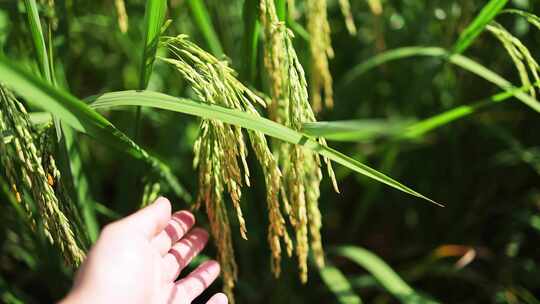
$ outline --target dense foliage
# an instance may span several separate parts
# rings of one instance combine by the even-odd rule
[[[211,231],[215,241],[205,254],[218,257],[224,271],[223,280],[211,288],[224,289],[240,303],[432,303],[540,303],[540,188],[539,103],[540,66],[537,62],[540,38],[540,4],[529,0],[454,1],[388,0],[229,0],[129,0],[101,1],[53,0],[0,1],[0,301],[7,303],[38,303],[59,300],[69,288],[75,270],[104,225],[149,203],[159,194],[169,197],[177,209],[196,209],[197,221]]]

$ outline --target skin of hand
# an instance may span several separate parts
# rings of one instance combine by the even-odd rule
[[[206,261],[182,279],[178,279],[179,274],[204,247],[208,239],[208,232],[199,228],[192,228],[195,222],[194,216],[189,211],[180,211],[171,215],[171,203],[161,196],[151,205],[127,217],[106,226],[77,273],[73,288],[61,304],[108,303],[152,303],[181,304],[190,303],[206,289],[219,276],[220,268],[216,261]],[[217,293],[206,304],[227,304],[227,298],[223,293]]]

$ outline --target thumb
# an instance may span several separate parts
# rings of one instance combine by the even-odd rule
[[[169,200],[163,197],[159,197],[154,203],[136,212],[121,220],[119,224],[125,225],[127,229],[141,231],[147,239],[151,239],[160,233],[166,226],[171,217],[171,204]]]

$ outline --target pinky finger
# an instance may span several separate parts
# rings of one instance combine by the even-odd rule
[[[210,298],[210,300],[205,304],[227,304],[228,302],[228,300],[225,294],[221,293],[218,293],[216,294]]]

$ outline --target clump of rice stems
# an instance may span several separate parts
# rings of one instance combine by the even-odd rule
[[[117,21],[119,28],[122,33],[126,33],[128,30],[129,22],[124,0],[115,0],[115,5],[117,16]]]
[[[43,224],[44,232],[48,239],[59,248],[67,262],[75,266],[79,265],[84,258],[84,252],[79,246],[71,225],[66,216],[54,190],[55,184],[59,182],[60,176],[53,159],[50,155],[45,159],[40,153],[36,143],[27,112],[22,104],[18,102],[14,95],[4,87],[0,85],[0,133],[13,133],[12,137],[9,142],[0,141],[0,158],[6,174],[11,184],[18,202],[23,203],[28,211],[30,208],[30,198],[37,206],[39,216]]]
[[[326,0],[307,0],[307,28],[310,35],[311,68],[310,79],[310,90],[313,108],[317,112],[322,111],[323,102],[322,91],[324,94],[324,103],[326,107],[333,108],[333,82],[329,67],[329,59],[334,58],[334,52],[331,45],[330,28],[327,16],[327,4]]]
[[[143,194],[141,202],[141,208],[148,206],[149,204],[153,202],[159,197],[161,189],[161,185],[159,181],[155,180],[156,179],[147,178],[148,180],[143,181],[144,185]]]
[[[493,22],[486,27],[502,44],[512,60],[519,74],[523,86],[530,87],[529,94],[534,97],[536,96],[535,88],[532,84],[529,73],[530,72],[534,79],[533,83],[538,83],[540,80],[539,75],[540,67],[536,60],[534,59],[529,50],[519,39],[514,36],[498,23]]]
[[[352,14],[349,0],[339,0],[339,3],[341,11],[345,19],[345,24],[348,31],[351,35],[356,35],[357,31],[357,30]]]
[[[241,128],[215,120],[202,120],[199,135],[194,147],[195,156],[194,163],[199,169],[199,191],[197,205],[204,201],[210,222],[212,233],[219,249],[219,258],[223,270],[226,292],[231,296],[237,275],[237,268],[234,256],[229,221],[222,191],[227,190],[236,212],[242,237],[247,239],[247,231],[244,218],[240,206],[241,188],[244,184],[249,186],[249,170],[246,159],[247,149]],[[198,97],[204,102],[241,110],[259,116],[254,104],[265,106],[264,100],[251,91],[236,79],[236,74],[225,61],[221,61],[188,40],[184,34],[176,37],[165,37],[163,43],[172,54],[174,58],[159,58],[174,66],[190,84]],[[256,157],[264,172],[270,225],[268,236],[271,246],[274,259],[281,255],[280,239],[287,244],[291,243],[285,228],[285,221],[281,213],[279,197],[281,186],[281,174],[276,160],[270,150],[265,136],[261,132],[247,131],[249,138]]]
[[[310,246],[318,266],[322,267],[324,263],[322,244],[320,233],[321,223],[321,215],[318,208],[319,188],[322,178],[321,165],[319,156],[298,145],[280,143],[276,151],[283,174],[284,184],[283,198],[285,208],[296,235],[296,254],[299,261],[300,275],[302,282],[307,282],[307,263]],[[315,116],[309,102],[305,74],[292,44],[293,33],[277,18],[273,0],[262,0],[261,5],[261,22],[264,28],[265,54],[265,65],[270,81],[279,81],[279,86],[271,82],[273,109],[277,109],[271,114],[271,118],[296,130],[300,130],[305,122],[315,122]],[[327,160],[329,174],[336,185],[334,175],[330,165]],[[324,139],[319,139],[321,144],[326,144]]]

